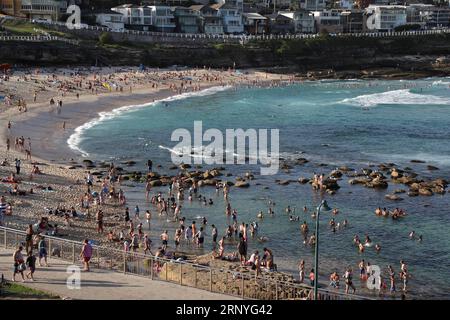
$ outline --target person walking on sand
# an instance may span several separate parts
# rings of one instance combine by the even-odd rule
[[[92,255],[92,251],[93,251],[92,247],[88,240],[89,239],[85,239],[83,243],[83,246],[80,254],[80,258],[83,260],[84,266],[83,272],[84,271],[89,272],[90,270],[90,268],[89,263]]]
[[[20,174],[21,164],[21,160],[17,158],[16,157],[15,162],[16,174],[18,175]]]

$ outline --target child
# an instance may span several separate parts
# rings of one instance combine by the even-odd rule
[[[28,274],[26,274],[26,277],[32,281],[35,281],[33,275],[35,271],[36,267],[36,259],[35,254],[34,256],[31,249],[28,253],[28,256],[26,260],[26,265],[28,266],[29,270]]]

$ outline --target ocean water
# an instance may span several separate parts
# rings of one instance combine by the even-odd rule
[[[331,213],[322,213],[320,220],[320,269],[321,281],[326,287],[329,274],[336,269],[342,275],[347,266],[352,266],[357,279],[359,259],[381,267],[386,280],[386,266],[392,264],[398,274],[400,259],[406,260],[411,275],[408,296],[412,298],[450,298],[450,194],[411,198],[402,193],[403,202],[391,202],[383,197],[388,193],[406,186],[389,183],[389,189],[380,191],[349,185],[347,176],[339,181],[340,188],[334,196],[313,192],[309,184],[304,185],[294,182],[284,186],[276,184],[275,180],[312,176],[313,172],[326,173],[341,165],[359,169],[381,163],[395,163],[399,168],[410,167],[423,178],[450,178],[450,79],[444,78],[412,81],[366,81],[360,80],[307,82],[275,88],[212,88],[196,94],[187,94],[151,104],[139,106],[127,106],[105,114],[77,129],[68,142],[73,149],[89,159],[119,162],[132,159],[138,162],[134,170],[145,170],[146,159],[152,159],[156,170],[161,173],[175,174],[171,167],[171,153],[177,143],[170,140],[172,131],[178,128],[186,128],[192,132],[194,121],[203,120],[203,128],[234,129],[264,128],[280,130],[280,158],[291,160],[301,157],[310,160],[307,164],[294,167],[287,172],[280,170],[276,176],[259,176],[259,165],[225,165],[226,171],[234,175],[225,179],[234,181],[235,177],[249,171],[256,175],[249,189],[232,189],[230,195],[232,207],[238,210],[238,222],[254,222],[259,209],[267,212],[269,200],[275,201],[275,214],[258,221],[261,234],[270,238],[263,244],[252,238],[249,243],[249,251],[266,246],[273,249],[279,270],[297,274],[298,260],[305,259],[307,274],[313,265],[313,249],[303,244],[299,226],[305,220],[313,231],[314,220],[302,211],[303,206],[313,209],[325,198],[331,207],[340,208],[336,221],[349,220],[349,226],[334,233],[328,228]],[[214,187],[203,187],[199,193],[214,200],[214,206],[205,206],[195,199],[192,203],[185,201],[182,214],[189,222],[204,216],[223,233],[229,223],[225,215],[225,206],[222,196],[216,194]],[[138,203],[142,212],[151,207],[145,201],[143,184],[127,182],[126,192],[130,208]],[[366,233],[383,248],[378,255],[372,247],[360,255],[351,240],[356,233],[363,239]],[[408,216],[399,221],[374,216],[374,211],[377,206],[392,208],[401,207],[408,211]],[[156,241],[162,229],[168,229],[171,237],[176,224],[154,214],[154,220],[150,234]],[[300,221],[291,222],[283,209],[289,205],[296,210],[294,214],[300,216]],[[200,253],[211,250],[211,237],[206,237],[205,249],[182,248]],[[410,240],[408,234],[413,230],[424,236],[422,242]],[[371,294],[356,279],[358,293]],[[426,165],[436,165],[440,170],[428,171]],[[423,160],[427,163],[410,163],[412,159]],[[228,244],[227,251],[234,250],[236,244]],[[167,186],[155,189],[167,193]],[[214,166],[203,165],[202,170]],[[205,231],[210,235],[210,227]]]

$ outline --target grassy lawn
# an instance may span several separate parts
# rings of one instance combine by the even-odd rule
[[[16,283],[11,283],[9,282],[0,286],[0,300],[5,299],[61,299],[58,296],[42,291],[30,288]]]
[[[5,28],[4,29],[16,35],[37,35],[42,34],[42,31],[50,34],[54,36],[67,37],[72,37],[64,32],[57,31],[52,29],[45,28],[44,26],[38,24],[34,24],[26,21],[8,20],[1,25]]]

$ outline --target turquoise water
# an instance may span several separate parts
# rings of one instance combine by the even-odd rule
[[[333,234],[327,225],[332,215],[326,212],[321,215],[320,238],[320,271],[323,283],[327,284],[328,274],[337,269],[341,275],[347,266],[352,266],[356,276],[358,262],[362,258],[381,267],[384,273],[388,264],[392,264],[398,273],[401,258],[407,262],[411,275],[409,297],[449,298],[450,286],[449,272],[450,250],[450,194],[411,198],[404,194],[401,202],[389,202],[384,195],[404,186],[390,183],[388,190],[379,191],[349,185],[347,176],[338,182],[341,187],[334,197],[313,192],[308,184],[291,183],[285,186],[276,185],[275,179],[296,179],[301,176],[309,177],[315,172],[328,173],[337,166],[346,165],[355,169],[391,162],[401,168],[410,167],[423,178],[441,177],[448,179],[450,171],[450,78],[407,81],[360,81],[356,80],[308,82],[279,88],[245,88],[210,91],[197,96],[191,96],[134,108],[128,107],[102,116],[81,128],[70,140],[70,144],[91,159],[121,161],[132,159],[138,162],[139,169],[145,170],[146,159],[152,159],[155,166],[159,164],[158,172],[175,174],[171,169],[170,151],[177,143],[169,141],[172,130],[184,127],[192,131],[194,120],[203,120],[203,129],[250,128],[275,128],[280,130],[280,156],[287,161],[302,157],[311,161],[303,166],[295,166],[288,172],[280,171],[276,176],[259,176],[259,166],[251,165],[224,166],[233,176],[252,171],[255,175],[250,188],[243,190],[231,189],[231,205],[238,210],[238,222],[255,222],[258,210],[267,211],[269,199],[275,201],[275,217],[267,216],[259,222],[261,234],[270,238],[265,244],[250,239],[249,250],[266,246],[273,249],[279,270],[296,273],[299,259],[305,259],[307,272],[312,268],[313,249],[303,244],[299,226],[304,219],[313,230],[314,220],[302,211],[303,206],[316,207],[323,198],[341,211],[335,221],[349,220],[349,226]],[[222,232],[228,224],[224,212],[225,205],[221,196],[215,194],[214,188],[205,187],[200,190],[201,194],[214,199],[215,205],[206,207],[197,201],[185,202],[182,214],[189,221],[204,216]],[[378,206],[392,208],[399,206],[407,210],[409,215],[401,221],[376,217],[373,210]],[[371,247],[360,255],[351,241],[356,233],[362,238],[367,234],[383,248],[378,255]],[[150,206],[145,203],[142,184],[129,185],[127,192],[131,207],[138,202],[142,212]],[[176,225],[156,216],[151,235],[155,240],[163,229],[169,228],[171,237]],[[288,205],[295,208],[300,222],[291,222],[283,210]],[[423,235],[423,242],[411,241],[407,235],[413,230]],[[440,170],[428,171],[426,165],[438,166]],[[424,160],[426,164],[410,163],[412,159]],[[210,239],[207,238],[204,253],[210,249]],[[366,292],[357,285],[358,292]],[[229,245],[228,250],[232,250],[235,245]]]

